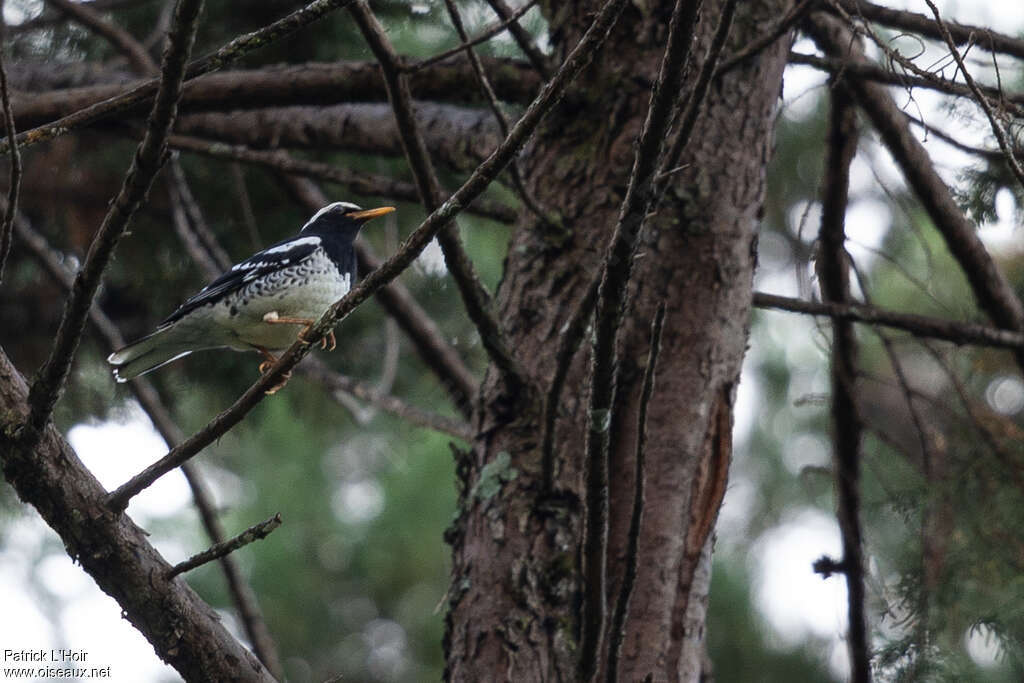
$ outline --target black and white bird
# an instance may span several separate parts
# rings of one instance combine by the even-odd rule
[[[108,358],[118,382],[123,382],[153,370],[195,351],[227,347],[238,351],[256,350],[264,357],[259,370],[263,373],[276,359],[271,352],[286,349],[315,323],[329,307],[349,292],[356,276],[356,260],[353,242],[363,224],[368,220],[395,211],[394,206],[364,210],[352,203],[336,202],[321,208],[303,227],[298,235],[274,244],[236,265],[187,300],[150,334],[111,354]],[[323,341],[323,348],[334,348],[334,336],[332,331]]]

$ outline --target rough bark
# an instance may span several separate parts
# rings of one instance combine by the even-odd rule
[[[332,149],[398,156],[402,154],[401,140],[388,104],[352,104],[323,107],[286,107],[224,113],[191,114],[180,117],[177,126],[179,132],[260,149],[283,147],[287,148]],[[455,170],[470,171],[486,158],[500,141],[498,130],[489,111],[422,102],[417,108],[417,122],[434,161]]]
[[[387,97],[376,62],[336,62],[277,66],[254,70],[239,70],[208,74],[187,82],[181,102],[181,112],[225,111],[272,106],[326,105],[350,102],[386,102]],[[21,130],[44,124],[129,90],[140,82],[116,82],[43,92],[22,93],[14,98],[16,123]],[[456,57],[415,72],[409,77],[412,95],[436,101],[459,103],[482,103],[477,89],[465,87],[474,76],[466,59]],[[535,96],[540,84],[539,78],[526,64],[510,59],[487,58],[485,66],[500,99],[526,105]],[[39,81],[26,82],[14,80],[14,87],[36,90],[40,87]],[[145,106],[140,106],[135,113],[144,113]],[[29,77],[38,78],[33,71]]]
[[[733,391],[746,345],[756,233],[776,102],[788,45],[784,38],[713,85],[693,136],[657,214],[646,225],[631,287],[632,303],[622,327],[617,410],[611,425],[609,597],[616,595],[623,567],[633,488],[633,446],[643,363],[648,350],[650,321],[662,300],[668,305],[656,389],[648,413],[647,502],[640,540],[641,558],[622,651],[621,680],[693,680],[699,675],[711,534],[728,472]],[[471,452],[458,454],[458,467],[463,486],[460,517],[450,531],[454,561],[446,650],[450,680],[575,680],[578,621],[582,446],[586,422],[586,362],[580,354],[571,369],[556,432],[557,494],[544,498],[539,459],[540,413],[532,403],[511,404],[495,371],[488,372],[475,418],[480,435]],[[633,159],[633,144],[645,117],[649,93],[665,43],[665,26],[673,3],[659,2],[626,9],[601,57],[585,75],[576,96],[554,112],[523,164],[539,202],[560,211],[564,231],[523,218],[514,233],[498,302],[506,328],[530,375],[543,386],[553,374],[553,348],[594,273],[613,230]],[[575,42],[596,4],[583,1],[546,7],[556,57]],[[789,7],[788,1],[746,2],[734,25],[731,50],[748,42]],[[721,2],[705,2],[695,54],[703,57],[721,10]],[[690,69],[687,84],[692,87],[696,69]]]
[[[165,574],[171,567],[147,541],[145,532],[124,515],[112,512],[104,503],[106,491],[82,463],[51,422],[42,431],[37,446],[28,450],[14,433],[28,415],[28,387],[24,379],[4,354],[0,354],[0,441],[0,461],[5,479],[13,486],[22,500],[35,506],[42,517],[60,535],[69,555],[89,573],[102,590],[119,602],[125,617],[150,640],[159,656],[177,669],[186,680],[249,681],[269,682],[274,680],[256,657],[230,635],[210,607],[181,579],[165,579]]]

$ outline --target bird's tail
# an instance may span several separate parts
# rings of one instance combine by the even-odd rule
[[[154,332],[110,354],[106,360],[114,367],[113,374],[118,382],[124,382],[151,371],[192,352],[196,347],[180,339],[173,325]]]

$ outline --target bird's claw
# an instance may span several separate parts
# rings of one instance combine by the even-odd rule
[[[276,393],[286,385],[292,374],[290,371],[283,374],[280,382],[270,387],[265,390],[265,395],[272,395]]]

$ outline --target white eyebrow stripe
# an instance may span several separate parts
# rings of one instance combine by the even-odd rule
[[[301,230],[304,230],[309,227],[325,214],[337,208],[343,209],[347,212],[360,210],[359,206],[349,202],[334,202],[322,208],[313,215],[303,226]]]

